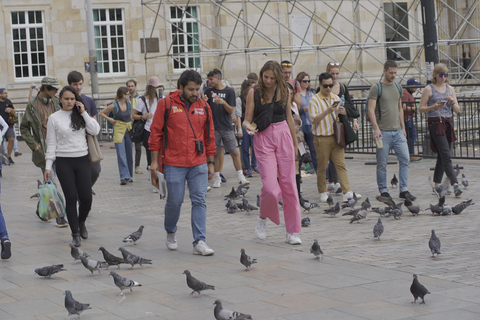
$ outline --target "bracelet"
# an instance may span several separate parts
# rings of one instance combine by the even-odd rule
[[[213,161],[209,161],[208,160],[207,165],[210,164],[216,165],[215,164],[215,162]]]

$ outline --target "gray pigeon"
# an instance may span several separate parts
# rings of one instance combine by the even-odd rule
[[[342,216],[346,216],[348,215],[355,216],[362,208],[362,206],[356,206],[354,207],[350,210],[347,212],[343,214],[342,215]]]
[[[346,203],[341,206],[342,209],[345,208],[349,207],[352,208],[355,206],[358,200],[357,196],[355,192],[353,192],[353,197],[346,202]]]
[[[237,189],[236,192],[236,196],[237,198],[241,196],[245,197],[245,196],[249,189],[249,186],[244,186],[240,184]]]
[[[304,217],[306,218],[302,218],[301,222],[301,226],[303,227],[307,227],[311,225],[311,222],[309,217]]]
[[[469,183],[465,175],[462,172],[462,176],[461,181],[462,184],[466,189],[469,185]]]
[[[340,204],[341,203],[337,202],[334,207],[329,208],[324,210],[324,214],[328,214],[332,217],[336,217],[336,213],[337,215],[340,211]]]
[[[199,297],[201,291],[209,289],[214,290],[215,290],[214,286],[206,284],[206,283],[200,281],[192,276],[189,270],[184,270],[183,274],[187,274],[186,275],[187,286],[193,290],[190,294],[192,296],[194,292],[197,292]]]
[[[117,257],[107,251],[104,247],[100,247],[98,250],[102,251],[102,252],[104,259],[108,265],[106,269],[107,270],[109,266],[114,265],[116,265],[118,269],[119,268],[121,263],[126,263],[124,259],[119,257]]]
[[[452,207],[447,205],[445,205],[444,204],[443,209],[441,214],[444,215],[448,215],[452,214]]]
[[[131,280],[130,280],[119,275],[115,272],[110,270],[110,274],[113,278],[115,284],[121,291],[119,295],[124,295],[123,291],[125,290],[123,289],[130,289],[130,292],[133,292],[131,288],[138,286],[142,286],[141,284],[135,281]]]
[[[67,269],[63,269],[63,264],[58,264],[60,265],[53,265],[35,269],[35,273],[40,276],[50,279],[52,275],[61,271],[65,271]]]
[[[377,196],[376,197],[377,201],[381,202],[385,204],[390,207],[394,208],[396,205],[392,198],[390,197],[386,197],[379,195]]]
[[[380,240],[380,236],[382,235],[384,231],[384,227],[380,217],[378,220],[376,224],[373,229],[374,238],[378,238],[376,239]]]
[[[398,187],[398,180],[395,174],[394,173],[393,179],[392,177],[391,181],[392,189],[395,185],[395,187]]]
[[[394,210],[390,207],[373,207],[371,208],[372,212],[374,212],[380,214],[381,216],[385,216],[387,214],[391,213],[392,210]]]
[[[410,289],[411,292],[414,297],[414,301],[411,303],[416,303],[417,299],[420,297],[422,300],[423,301],[419,304],[425,304],[424,296],[427,294],[431,294],[430,293],[422,284],[420,284],[415,273],[413,276],[413,281],[411,286]]]
[[[71,248],[71,255],[74,259],[74,263],[72,264],[76,264],[76,260],[80,260],[81,257],[87,258],[90,256],[81,249],[77,247],[76,247],[70,243],[69,245]]]
[[[443,211],[443,204],[442,206],[434,205],[430,204],[430,207],[425,209],[425,210],[429,210],[433,213],[431,214],[438,214],[440,215]]]
[[[137,241],[141,238],[143,232],[144,226],[142,226],[144,225],[140,226],[138,230],[132,233],[128,236],[123,239],[124,244],[125,243],[130,242],[133,242],[135,246]]]
[[[441,245],[440,241],[436,235],[434,230],[432,229],[431,233],[431,237],[429,241],[429,247],[431,251],[432,255],[434,258],[436,253],[438,258],[439,253],[440,255],[441,253],[440,251]]]
[[[235,190],[232,186],[232,189],[230,193],[226,196],[225,195],[225,199],[229,199],[233,201],[237,198],[237,195]]]
[[[257,195],[257,202],[256,203],[257,207],[260,207],[260,195]]]
[[[335,202],[334,201],[332,196],[330,195],[332,194],[328,194],[327,201],[328,206],[331,207],[333,206]]]
[[[252,319],[251,315],[244,314],[234,311],[229,310],[222,307],[222,303],[220,300],[216,300],[213,305],[216,305],[214,309],[214,316],[216,320],[238,320],[242,319],[247,320],[249,319],[252,320]]]
[[[244,198],[243,199],[241,204],[236,204],[238,208],[240,208],[242,210],[247,212],[247,214],[251,214],[249,213],[253,210],[258,210],[258,208],[249,204],[248,200]]]
[[[89,276],[93,276],[93,272],[96,271],[98,271],[100,275],[101,274],[100,270],[101,268],[105,268],[109,265],[105,262],[101,262],[94,260],[89,259],[87,258],[81,257],[80,259],[82,262],[83,266],[91,272],[91,275]]]
[[[312,245],[310,249],[310,251],[315,257],[315,259],[320,260],[321,260],[322,256],[324,253],[321,247],[318,243],[318,240],[316,239],[314,239],[314,243]]]
[[[367,219],[368,210],[367,209],[369,205],[368,203],[364,201],[361,206],[359,211],[354,214],[352,219],[350,220],[350,224],[356,221],[359,223],[359,220],[363,219]]]
[[[241,251],[240,262],[246,267],[245,271],[249,271],[249,268],[252,264],[257,263],[257,259],[253,259],[245,253],[245,251],[242,247]]]
[[[395,206],[387,216],[388,217],[392,215],[393,215],[394,219],[399,220],[397,219],[401,219],[402,214],[403,216],[403,212],[402,208],[403,202],[400,202],[395,205]]]
[[[474,199],[469,199],[471,200],[464,201],[456,205],[452,208],[452,212],[455,214],[459,214],[468,207],[475,204],[471,202]]]
[[[304,209],[304,213],[306,210],[309,214],[310,212],[310,210],[314,208],[318,207],[320,206],[316,203],[311,203],[307,200],[302,198],[300,198],[300,204],[303,209]]]
[[[152,264],[152,260],[148,259],[145,259],[139,256],[133,254],[128,251],[122,247],[121,248],[120,246],[119,251],[121,251],[123,257],[126,262],[132,266],[129,270],[133,269],[133,267],[135,264],[139,264],[141,267],[143,263],[144,264]]]
[[[404,201],[404,205],[405,207],[412,206],[413,206],[413,202],[411,201],[410,197],[406,197]]]
[[[227,213],[232,214],[236,212],[239,208],[238,208],[237,204],[235,204],[232,200],[228,199],[225,205],[227,209]]]
[[[90,304],[84,304],[77,301],[73,298],[71,293],[68,289],[65,292],[65,300],[64,304],[67,311],[68,311],[68,315],[67,319],[69,319],[71,315],[75,314],[78,315],[78,319],[80,319],[80,314],[84,311],[90,309],[91,309]]]

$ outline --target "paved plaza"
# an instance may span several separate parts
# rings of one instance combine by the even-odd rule
[[[67,318],[67,312],[64,307],[64,291],[69,289],[76,300],[91,304],[92,309],[82,313],[81,319],[117,320],[122,319],[162,319],[166,320],[213,319],[214,300],[221,299],[225,308],[251,314],[254,319],[303,320],[316,319],[480,319],[480,202],[460,215],[434,216],[424,211],[416,218],[406,211],[402,219],[382,218],[385,231],[380,241],[374,240],[372,231],[379,214],[369,212],[368,219],[350,225],[348,217],[331,218],[322,212],[328,205],[322,204],[310,213],[311,226],[302,230],[302,246],[292,246],[285,242],[285,226],[267,222],[267,240],[255,239],[254,231],[259,212],[226,214],[224,196],[237,184],[232,162],[226,155],[224,173],[228,181],[220,188],[211,190],[207,196],[207,243],[216,251],[212,257],[192,256],[192,235],[190,225],[190,205],[187,191],[177,234],[179,246],[177,251],[169,251],[165,244],[166,234],[163,228],[163,210],[165,202],[149,189],[144,153],[142,159],[143,175],[135,174],[133,183],[121,187],[113,143],[102,142],[103,156],[101,176],[94,187],[93,207],[86,224],[89,231],[89,239],[82,241],[81,248],[90,254],[92,259],[103,260],[99,246],[120,257],[119,246],[125,246],[127,250],[154,261],[152,265],[136,266],[131,271],[128,264],[110,268],[121,275],[143,284],[121,297],[107,270],[93,275],[79,263],[73,265],[68,244],[72,241],[69,228],[56,228],[54,222],[43,224],[33,216],[38,199],[28,199],[35,192],[40,170],[31,163],[31,153],[23,142],[19,142],[21,157],[14,158],[15,165],[3,168],[1,203],[12,244],[12,258],[0,262],[0,319],[56,320]],[[346,160],[352,190],[371,200],[373,206],[380,206],[376,199],[375,165],[365,165],[375,160],[373,155],[348,154],[354,158]],[[428,177],[433,175],[434,159],[411,162],[409,184],[411,193],[418,197],[417,203],[423,208],[436,201],[428,182]],[[471,198],[479,202],[480,161],[456,160],[469,179],[470,185],[459,199],[448,195],[446,203],[452,205]],[[199,298],[191,296],[183,273],[187,268],[196,278],[215,286],[215,290],[204,291]],[[430,292],[424,305],[412,304],[413,298],[409,290],[414,272]],[[314,202],[319,198],[316,188],[316,176],[303,176],[303,197]],[[45,279],[34,274],[35,268],[62,263],[67,270]],[[431,258],[428,242],[432,228],[443,243],[439,258]],[[261,186],[259,174],[249,179],[252,184],[246,198],[254,205]],[[145,226],[143,236],[136,245],[122,243],[122,239],[141,225]],[[258,261],[247,273],[239,261],[241,248]],[[316,237],[326,253],[320,262],[308,251]],[[398,171],[398,164],[388,165],[388,180]],[[398,202],[398,189],[389,189],[394,199]],[[341,201],[341,196],[334,196],[335,201]]]

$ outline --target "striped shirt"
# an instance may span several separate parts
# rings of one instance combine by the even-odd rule
[[[341,99],[336,95],[331,92],[329,97],[323,96],[320,92],[311,98],[308,105],[310,117],[313,124],[313,119],[318,115],[327,110],[328,106],[332,104],[336,101],[338,101]],[[337,116],[337,112],[335,111],[328,115],[318,123],[313,125],[312,132],[317,136],[330,136],[334,134],[333,123],[334,120]]]

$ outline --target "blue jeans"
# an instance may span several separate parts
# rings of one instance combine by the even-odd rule
[[[206,196],[208,184],[208,168],[206,163],[191,167],[164,166],[164,174],[168,193],[164,211],[165,213],[164,228],[169,233],[173,233],[177,231],[177,223],[179,219],[181,206],[183,202],[185,193],[185,181],[187,181],[191,202],[191,224],[194,241],[193,243],[194,247],[200,240],[205,241],[206,233]]]
[[[241,149],[242,147],[242,153],[243,163],[245,167],[245,169],[250,170],[252,166],[256,167],[257,163],[254,150],[253,149],[254,136],[249,135],[246,130],[247,129],[243,128],[243,133]],[[252,151],[251,162],[250,160],[250,147],[252,147]]]
[[[1,205],[0,207],[0,239],[8,239],[8,235],[6,225],[3,214],[1,210]]]
[[[407,136],[408,143],[409,153],[413,155],[414,153],[414,147],[415,141],[417,138],[417,132],[414,120],[411,118],[404,120],[405,124],[405,128]]]
[[[116,152],[117,156],[117,161],[119,170],[120,178],[121,180],[126,179],[131,179],[133,174],[133,156],[132,143],[128,131],[126,131],[123,139],[121,143],[115,143]]]
[[[387,179],[387,163],[390,150],[393,149],[399,162],[399,178],[400,192],[407,191],[408,189],[408,180],[410,159],[409,156],[409,152],[406,138],[401,129],[394,131],[381,131],[383,138],[383,148],[377,148],[376,156],[377,162],[376,173],[377,179],[377,183],[380,193],[388,192]]]
[[[315,147],[314,146],[314,135],[311,130],[312,126],[310,125],[304,125],[303,128],[304,135],[304,139],[307,144],[308,145],[312,160],[313,168],[314,166],[315,171],[317,171],[318,164]]]

